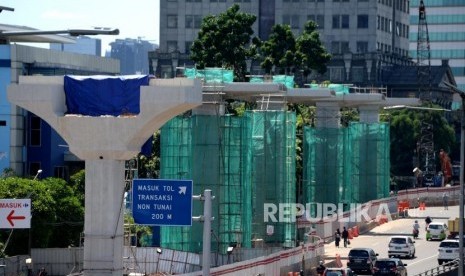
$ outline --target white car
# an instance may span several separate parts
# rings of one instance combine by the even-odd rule
[[[414,258],[415,254],[415,247],[414,243],[415,243],[410,236],[392,236],[390,239],[388,246],[388,254],[389,258],[392,258],[397,256],[399,257],[403,257]]]
[[[438,249],[438,264],[441,265],[446,262],[448,262],[456,259],[459,258],[459,240],[447,239],[441,242]]]

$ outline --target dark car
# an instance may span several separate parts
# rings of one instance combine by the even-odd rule
[[[369,248],[354,248],[349,251],[347,266],[353,271],[357,273],[365,272],[372,273],[377,260],[377,256],[380,254],[375,253],[373,249]]]
[[[376,262],[374,269],[374,275],[378,276],[381,275],[386,276],[384,275],[393,276],[407,276],[407,270],[406,268],[407,264],[404,264],[400,259],[396,258],[385,258],[383,259],[378,259]]]

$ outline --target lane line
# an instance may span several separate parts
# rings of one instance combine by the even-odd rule
[[[420,260],[410,263],[408,263],[408,266],[411,266],[418,263],[422,262],[431,258],[435,258],[439,255],[438,254],[437,252],[436,254],[426,258],[424,258]]]

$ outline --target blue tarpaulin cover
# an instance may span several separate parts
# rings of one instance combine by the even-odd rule
[[[66,98],[67,114],[75,114],[91,116],[111,115],[116,116],[127,114],[131,114],[135,115],[140,113],[140,86],[149,84],[149,75],[130,75],[128,76],[65,76],[64,81],[64,87]]]

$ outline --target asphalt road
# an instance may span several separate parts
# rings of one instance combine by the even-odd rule
[[[395,235],[412,235],[413,224],[416,218],[421,226],[419,238],[415,240],[416,254],[415,258],[411,259],[407,259],[403,258],[402,261],[407,264],[408,275],[415,275],[438,266],[437,258],[438,254],[438,249],[440,241],[426,241],[425,234],[426,236],[424,218],[429,215],[435,221],[447,222],[448,219],[458,217],[459,211],[458,206],[450,206],[448,211],[441,207],[431,207],[421,211],[413,209],[410,210],[408,218],[403,218],[386,223],[376,227],[369,232],[359,236],[351,240],[351,245],[347,248],[336,248],[334,242],[325,245],[325,261],[333,261],[337,253],[340,255],[344,266],[347,264],[346,258],[350,249],[357,247],[367,247],[372,248],[375,252],[379,254],[379,258],[387,258],[388,244],[390,236]]]

